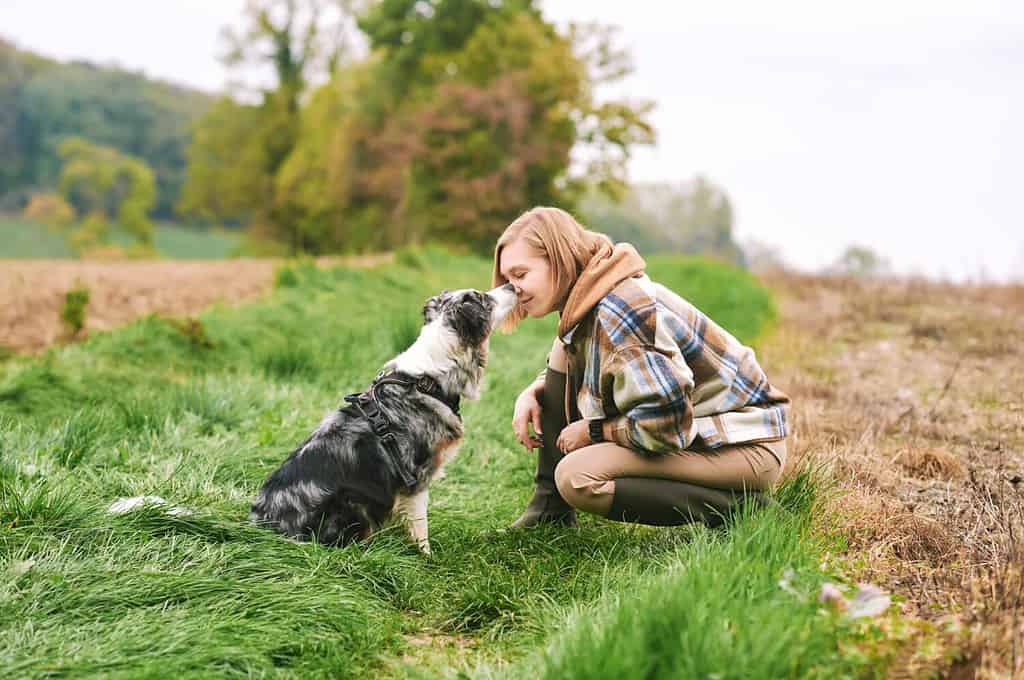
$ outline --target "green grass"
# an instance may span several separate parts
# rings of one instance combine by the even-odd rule
[[[626,526],[584,516],[578,529],[504,533],[532,493],[533,459],[515,443],[510,426],[512,400],[543,363],[556,320],[526,321],[515,334],[494,336],[487,381],[481,401],[464,405],[467,438],[447,477],[431,488],[431,559],[422,558],[397,529],[386,530],[368,544],[336,549],[293,543],[247,524],[248,504],[264,478],[346,393],[363,388],[383,363],[410,341],[422,301],[442,288],[488,285],[489,263],[428,250],[401,253],[397,264],[369,271],[317,269],[299,262],[277,277],[278,288],[269,301],[241,308],[215,308],[200,316],[203,343],[195,329],[154,317],[31,360],[16,359],[0,364],[0,667],[13,677],[53,675],[343,677],[533,676],[558,677],[769,677],[857,673],[866,661],[855,654],[839,655],[839,639],[855,634],[812,604],[823,575],[817,566],[829,544],[810,530],[815,479],[804,475],[784,490],[781,506],[720,531]],[[702,264],[680,261],[678,291],[727,326],[748,323],[740,337],[748,339],[771,317],[770,299],[753,287],[729,305],[701,290]],[[196,511],[173,517],[154,507],[114,517],[104,510],[116,497],[153,494]],[[801,601],[774,585],[787,568],[806,597]],[[755,284],[739,275],[725,282],[736,290]],[[676,273],[668,260],[659,263],[666,278]],[[472,651],[457,655],[453,639]],[[412,644],[427,637],[438,645]]]
[[[223,259],[229,257],[240,244],[241,238],[234,233],[188,227],[171,223],[157,223],[155,227],[154,246],[159,256],[175,259]],[[0,258],[54,258],[63,259],[72,257],[61,235],[45,226],[18,218],[0,216]],[[131,241],[125,234],[115,234],[113,240],[122,245],[128,245]]]

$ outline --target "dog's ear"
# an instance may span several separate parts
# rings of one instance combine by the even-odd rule
[[[448,290],[444,289],[439,294],[428,299],[423,308],[424,324],[429,323],[435,319],[439,315],[444,304],[451,296]]]
[[[425,325],[431,322],[439,315],[441,307],[441,295],[440,295],[429,298],[426,302],[422,310],[423,317]]]

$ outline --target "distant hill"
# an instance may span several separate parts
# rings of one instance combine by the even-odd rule
[[[138,73],[82,61],[63,63],[18,48],[0,37],[0,159],[0,210],[18,211],[32,191],[56,187],[61,166],[55,150],[65,137],[76,135],[144,159],[155,171],[158,187],[158,201],[154,215],[159,218],[171,217],[185,177],[186,151],[189,142],[191,122],[215,100],[213,95],[173,84],[151,80]]]

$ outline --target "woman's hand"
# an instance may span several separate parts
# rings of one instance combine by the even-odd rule
[[[538,398],[538,388],[536,382],[521,393],[515,402],[512,426],[517,440],[526,447],[528,451],[542,447],[541,408]],[[529,428],[532,423],[534,434],[529,433]]]
[[[557,448],[566,454],[588,445],[592,443],[589,432],[588,423],[586,419],[580,419],[566,426],[560,434],[556,443]]]

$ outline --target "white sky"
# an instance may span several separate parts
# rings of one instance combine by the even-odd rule
[[[898,271],[965,279],[1024,279],[1024,3],[1005,0],[897,0],[740,2],[543,0],[546,15],[557,23],[594,20],[621,27],[620,43],[631,50],[637,70],[617,91],[658,103],[652,118],[660,136],[656,148],[638,151],[630,166],[633,180],[681,181],[701,172],[723,187],[734,201],[738,240],[756,239],[779,247],[788,261],[809,270],[831,263],[849,243],[865,244],[889,258]],[[141,70],[148,75],[217,91],[227,77],[218,60],[220,26],[236,21],[244,0],[0,0],[0,34],[22,47],[61,59],[80,58]]]

